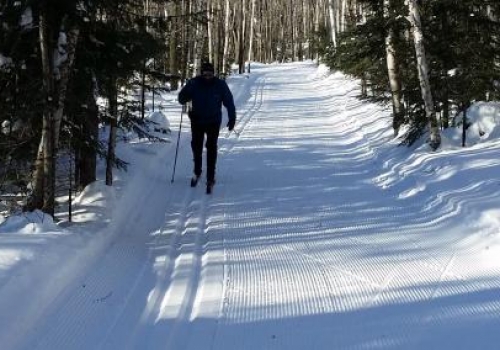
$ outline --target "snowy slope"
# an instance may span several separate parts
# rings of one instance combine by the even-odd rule
[[[128,174],[118,174],[116,189],[108,190],[98,183],[79,199],[81,223],[63,230],[52,223],[24,225],[18,221],[3,224],[0,238],[0,343],[3,349],[288,349],[498,349],[500,345],[500,229],[498,140],[495,136],[495,113],[488,119],[489,133],[466,149],[455,147],[455,134],[445,135],[446,147],[432,154],[423,146],[412,150],[401,147],[393,140],[389,112],[380,107],[357,100],[358,84],[339,74],[330,74],[309,62],[280,65],[255,65],[250,76],[229,80],[239,110],[235,133],[221,132],[217,185],[212,196],[205,195],[203,187],[190,188],[191,163],[188,123],[184,120],[175,183],[170,183],[175,142],[167,144],[130,143],[122,148],[123,156],[135,164]],[[174,134],[178,131],[180,108],[172,102],[166,109]]]

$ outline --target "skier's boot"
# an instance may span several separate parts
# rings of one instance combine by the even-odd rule
[[[191,184],[190,182],[191,187],[196,187],[197,184],[200,177],[199,175],[193,175],[193,177],[191,179]]]
[[[206,194],[211,194],[213,190],[213,187],[215,183],[215,180],[207,180],[206,189]]]

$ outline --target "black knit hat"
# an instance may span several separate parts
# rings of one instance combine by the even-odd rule
[[[210,72],[214,73],[214,67],[212,63],[206,62],[202,64],[201,68],[201,72]]]

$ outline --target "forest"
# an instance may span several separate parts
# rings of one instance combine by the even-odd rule
[[[152,111],[145,104],[146,96],[175,91],[197,73],[202,61],[212,61],[220,78],[235,74],[251,74],[251,62],[278,63],[311,60],[359,80],[361,85],[360,98],[386,104],[392,108],[394,136],[409,147],[418,139],[425,138],[432,152],[440,147],[440,131],[456,124],[455,115],[464,114],[460,121],[465,131],[467,126],[466,110],[473,102],[499,100],[500,89],[500,3],[495,0],[154,0],[0,0],[0,210],[10,212],[39,209],[51,215],[56,211],[59,199],[78,192],[97,179],[97,165],[102,160],[106,167],[106,184],[112,186],[114,169],[126,169],[128,163],[115,155],[115,147],[125,129],[153,141],[162,142],[149,132],[147,114]]]

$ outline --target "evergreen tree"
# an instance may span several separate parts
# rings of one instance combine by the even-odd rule
[[[419,2],[421,14],[421,30],[425,35],[423,43],[426,48],[426,54],[429,65],[428,75],[434,99],[433,108],[440,115],[439,126],[448,128],[450,115],[474,101],[498,97],[499,65],[499,4],[494,1],[465,0],[458,3],[452,0],[439,0],[430,2]],[[408,9],[403,1],[363,0],[363,15],[365,20],[348,27],[348,31],[341,32],[339,45],[327,55],[326,62],[331,66],[361,79],[363,83],[363,96],[368,95],[368,89],[372,98],[386,100],[388,91],[393,94],[394,88],[387,83],[392,80],[383,58],[388,55],[380,50],[384,45],[384,39],[390,34],[393,51],[397,53],[397,67],[401,84],[401,99],[404,103],[403,116],[398,115],[396,105],[394,115],[398,120],[393,123],[396,131],[400,125],[405,125],[406,133],[402,134],[403,142],[410,145],[424,135],[429,123],[420,89],[417,61],[410,29],[410,23],[404,19],[408,16]],[[387,12],[389,2],[391,8]]]
[[[480,7],[477,1],[465,0],[459,3],[448,1],[441,1],[432,3],[426,8],[427,18],[432,19],[426,23],[428,33],[438,33],[429,37],[429,53],[434,57],[432,71],[433,84],[438,92],[439,106],[442,111],[442,121],[443,127],[448,127],[449,121],[450,109],[459,109],[463,106],[479,100],[487,100],[496,95],[497,91],[494,82],[500,80],[498,62],[500,53],[496,36],[499,31],[499,22],[488,15],[488,4],[484,1]]]
[[[35,22],[36,18],[29,1],[2,1],[0,7],[0,122],[2,126],[0,133],[0,190],[6,187],[9,193],[26,192],[30,177],[30,164],[36,153],[37,141],[41,133],[41,119],[39,111],[43,103],[42,86],[40,71],[39,48],[37,44],[38,34]]]
[[[116,123],[110,123],[117,127],[134,127],[142,121],[137,115],[137,103],[119,99],[118,92],[123,90],[128,93],[142,83],[135,77],[142,71],[155,79],[165,77],[154,72],[145,71],[144,63],[164,50],[165,37],[152,35],[164,32],[164,16],[150,20],[144,14],[141,1],[81,1],[45,0],[43,1],[7,2],[1,5],[0,18],[4,29],[0,35],[0,103],[2,130],[0,138],[1,174],[4,183],[12,183],[15,179],[19,183],[33,182],[33,190],[28,209],[41,208],[50,214],[54,214],[58,150],[70,136],[75,151],[78,184],[82,187],[95,179],[96,158],[99,154],[108,156],[113,166],[126,164],[100,145],[97,134],[99,121],[109,121],[111,116]],[[116,105],[115,113],[108,112],[114,109],[98,110],[96,100],[98,95],[106,97],[110,106]],[[18,180],[14,165],[25,170],[34,166],[35,173]],[[154,25],[155,33],[148,28],[148,23]]]

